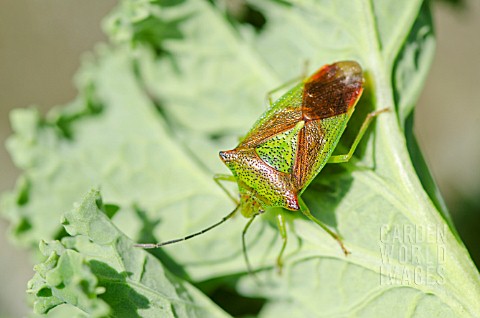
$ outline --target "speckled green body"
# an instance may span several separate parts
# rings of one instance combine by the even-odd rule
[[[298,198],[327,162],[338,143],[354,110],[355,105],[361,94],[363,81],[362,70],[356,62],[341,62],[325,66],[316,73],[293,88],[274,103],[270,109],[264,113],[234,150],[220,152],[220,157],[232,172],[239,186],[241,211],[244,216],[249,217],[260,212],[269,207],[281,207],[295,211],[300,209]]]
[[[202,234],[218,226],[235,215],[238,210],[249,219],[242,233],[242,244],[247,268],[252,272],[246,251],[245,234],[255,217],[269,207],[280,207],[293,211],[300,211],[307,217],[321,227],[338,242],[345,255],[349,253],[339,236],[311,214],[308,208],[300,196],[314,178],[328,162],[345,162],[349,160],[372,119],[384,110],[370,113],[364,122],[348,153],[340,156],[331,156],[339,141],[354,110],[355,105],[362,94],[364,80],[362,70],[358,63],[351,61],[344,61],[324,66],[311,76],[293,88],[273,104],[271,108],[263,114],[235,149],[220,152],[220,157],[234,175],[216,175],[214,179],[237,205],[234,210],[218,222],[203,230],[181,238],[154,244],[137,244],[136,246],[147,248],[155,248],[189,239]],[[282,257],[287,241],[287,234],[283,212],[276,211],[275,217],[283,243],[277,259],[277,268],[280,273],[283,265]],[[219,181],[233,181],[238,184],[240,200],[233,196]]]

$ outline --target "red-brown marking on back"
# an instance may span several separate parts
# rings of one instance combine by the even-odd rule
[[[317,120],[331,117],[345,113],[353,106],[360,96],[363,90],[363,75],[360,66],[355,62],[342,62],[329,65],[323,67],[309,78],[305,84],[303,95],[302,114],[304,120]]]

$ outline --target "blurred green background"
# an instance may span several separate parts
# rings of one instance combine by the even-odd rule
[[[437,181],[460,233],[477,265],[480,265],[480,250],[477,244],[480,240],[480,171],[480,92],[478,76],[480,69],[480,0],[458,1],[439,1],[432,3],[437,36],[437,53],[424,90],[416,110],[415,129],[422,149],[432,172]],[[44,113],[53,106],[63,104],[73,99],[76,93],[71,79],[79,65],[83,52],[89,51],[97,43],[106,40],[101,30],[100,21],[117,2],[112,0],[95,1],[91,0],[0,0],[0,142],[0,165],[1,169],[0,192],[12,188],[19,173],[13,165],[3,145],[11,131],[8,118],[9,111],[14,108],[35,105]],[[0,317],[20,317],[30,312],[25,303],[26,282],[33,276],[32,265],[26,254],[9,243],[4,235],[9,225],[0,218]]]

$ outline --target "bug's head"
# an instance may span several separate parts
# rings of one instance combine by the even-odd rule
[[[251,193],[246,189],[242,188],[240,188],[240,210],[243,216],[247,218],[249,218],[257,214],[263,213],[265,211],[260,200],[259,201],[255,194]]]

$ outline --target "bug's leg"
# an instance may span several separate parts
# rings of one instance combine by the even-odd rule
[[[287,243],[287,231],[285,221],[283,214],[282,215],[281,212],[276,215],[277,225],[279,229],[280,235],[283,241],[282,247],[279,254],[277,258],[277,269],[279,276],[282,272],[283,264],[283,254],[285,250]]]
[[[338,242],[343,251],[346,256],[350,253],[346,248],[343,243],[339,235],[334,232],[331,230],[324,224],[319,220],[312,215],[309,209],[301,198],[298,198],[298,200],[300,207],[301,212],[311,220],[313,221],[321,227],[333,238]]]
[[[265,97],[268,102],[268,107],[271,107],[273,103],[272,96],[272,95],[281,90],[293,85],[293,84],[298,83],[304,79],[305,78],[303,75],[299,76],[289,80],[281,85],[272,90],[268,91]]]
[[[239,204],[238,198],[229,191],[221,182],[222,181],[236,182],[236,180],[234,176],[233,175],[219,174],[215,174],[213,178],[214,180],[217,184],[228,196],[236,205],[240,205]]]
[[[341,163],[348,162],[352,156],[356,149],[363,136],[364,135],[373,119],[380,114],[390,110],[387,108],[385,108],[380,110],[369,113],[366,117],[353,143],[348,153],[343,155],[339,155],[331,156],[328,161],[328,163]]]
[[[258,281],[258,280],[253,270],[248,257],[247,253],[245,237],[246,233],[248,230],[251,224],[255,218],[258,214],[254,214],[248,221],[245,226],[242,232],[242,249],[244,257],[245,262],[247,267],[248,273],[254,277],[254,279]]]
[[[266,93],[266,99],[268,102],[269,107],[273,104],[272,95],[277,92],[296,83],[298,83],[303,80],[306,79],[308,72],[308,67],[309,63],[308,60],[305,60],[302,72],[300,75],[294,78],[289,80],[278,87]]]
[[[167,245],[187,240],[202,234],[220,225],[226,221],[234,216],[239,208],[239,205],[237,205],[234,210],[224,217],[218,222],[202,230],[184,237],[163,242],[157,243],[144,243],[134,244],[135,247],[138,247],[146,249],[158,248]]]

